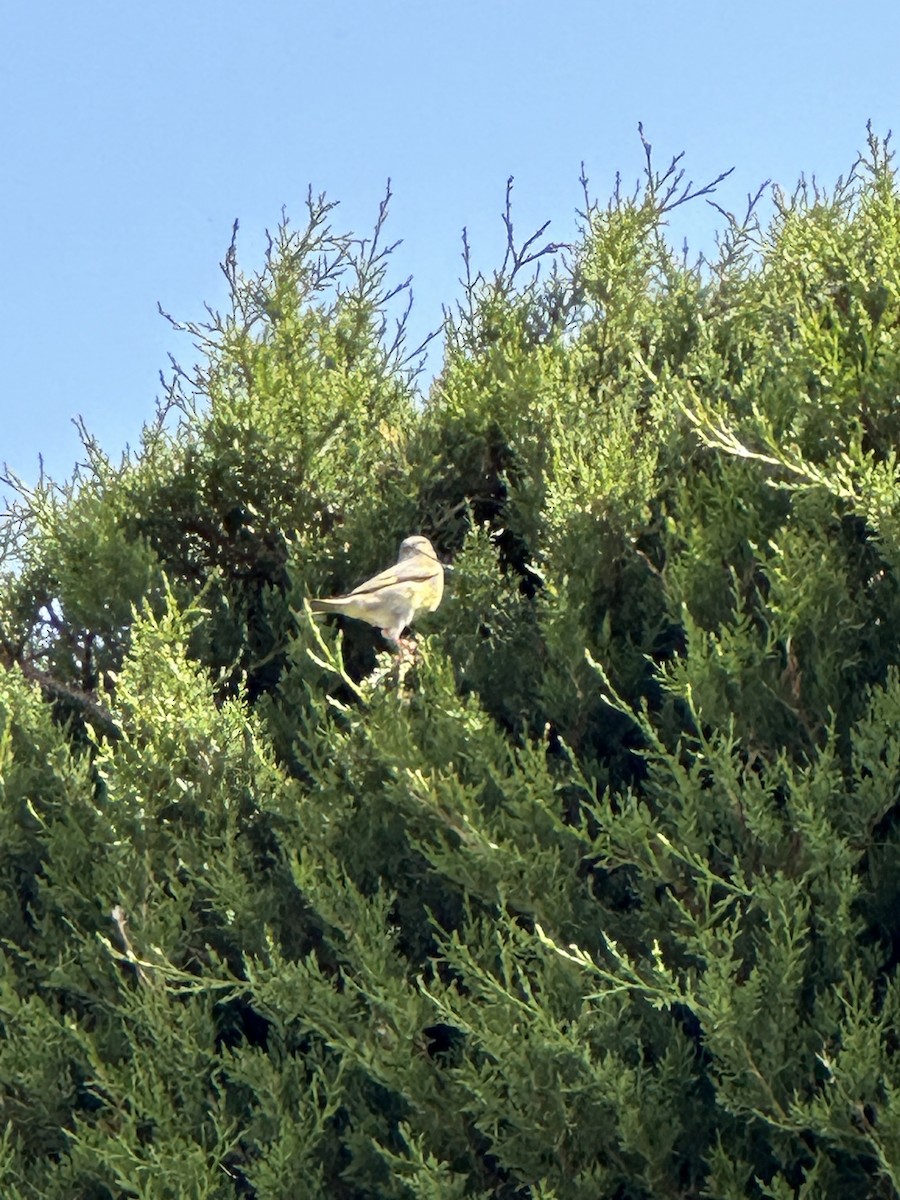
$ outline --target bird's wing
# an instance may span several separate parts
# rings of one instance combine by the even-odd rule
[[[440,565],[424,554],[401,561],[359,585],[350,592],[348,596],[362,596],[370,593],[382,591],[386,588],[406,583],[426,582],[434,577]]]

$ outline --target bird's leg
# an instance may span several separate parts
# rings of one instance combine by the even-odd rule
[[[413,634],[406,637],[400,635],[392,636],[386,631],[382,631],[383,635],[395,649],[397,663],[410,664],[415,662],[417,655],[417,643]]]
[[[381,633],[385,640],[398,652],[402,652],[415,645],[415,639],[411,636],[406,638],[402,637],[403,627],[397,631],[396,626],[392,629],[382,628]]]
[[[415,635],[411,634],[405,638],[401,637],[397,642],[399,652],[414,661],[417,656],[418,650],[418,644]]]

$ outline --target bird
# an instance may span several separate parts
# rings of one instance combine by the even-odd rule
[[[397,563],[362,583],[347,595],[310,600],[312,613],[338,613],[364,621],[378,628],[386,639],[400,648],[402,631],[412,624],[418,614],[424,611],[434,612],[441,602],[444,585],[444,570],[429,539],[421,535],[413,535],[404,539],[400,545]]]

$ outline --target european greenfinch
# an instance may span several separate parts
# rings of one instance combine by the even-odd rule
[[[430,541],[424,535],[409,536],[401,543],[397,563],[359,585],[346,596],[311,600],[311,608],[314,613],[338,613],[362,620],[380,629],[384,637],[396,645],[400,645],[400,635],[422,611],[434,612],[441,602],[444,584],[444,570]]]

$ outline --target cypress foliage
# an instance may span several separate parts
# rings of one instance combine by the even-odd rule
[[[7,567],[0,586],[0,1195],[11,1200],[289,1200],[580,1200],[862,1198],[900,1196],[900,894],[900,511],[897,452],[900,375],[900,198],[887,145],[870,134],[866,152],[833,191],[776,192],[772,221],[727,216],[717,261],[690,266],[664,240],[668,211],[687,198],[676,162],[632,195],[585,205],[577,246],[517,242],[508,206],[509,252],[493,277],[467,276],[461,305],[448,316],[443,367],[423,402],[393,312],[383,206],[369,242],[334,232],[331,205],[310,195],[304,229],[281,222],[258,274],[243,276],[233,241],[225,260],[230,306],[187,328],[204,353],[194,374],[177,371],[139,449],[116,467],[86,438],[87,465],[67,484],[21,485],[3,530]],[[368,625],[312,622],[304,600],[344,589],[391,561],[401,538],[421,530],[454,566],[442,608],[419,632],[416,656],[397,663]]]

